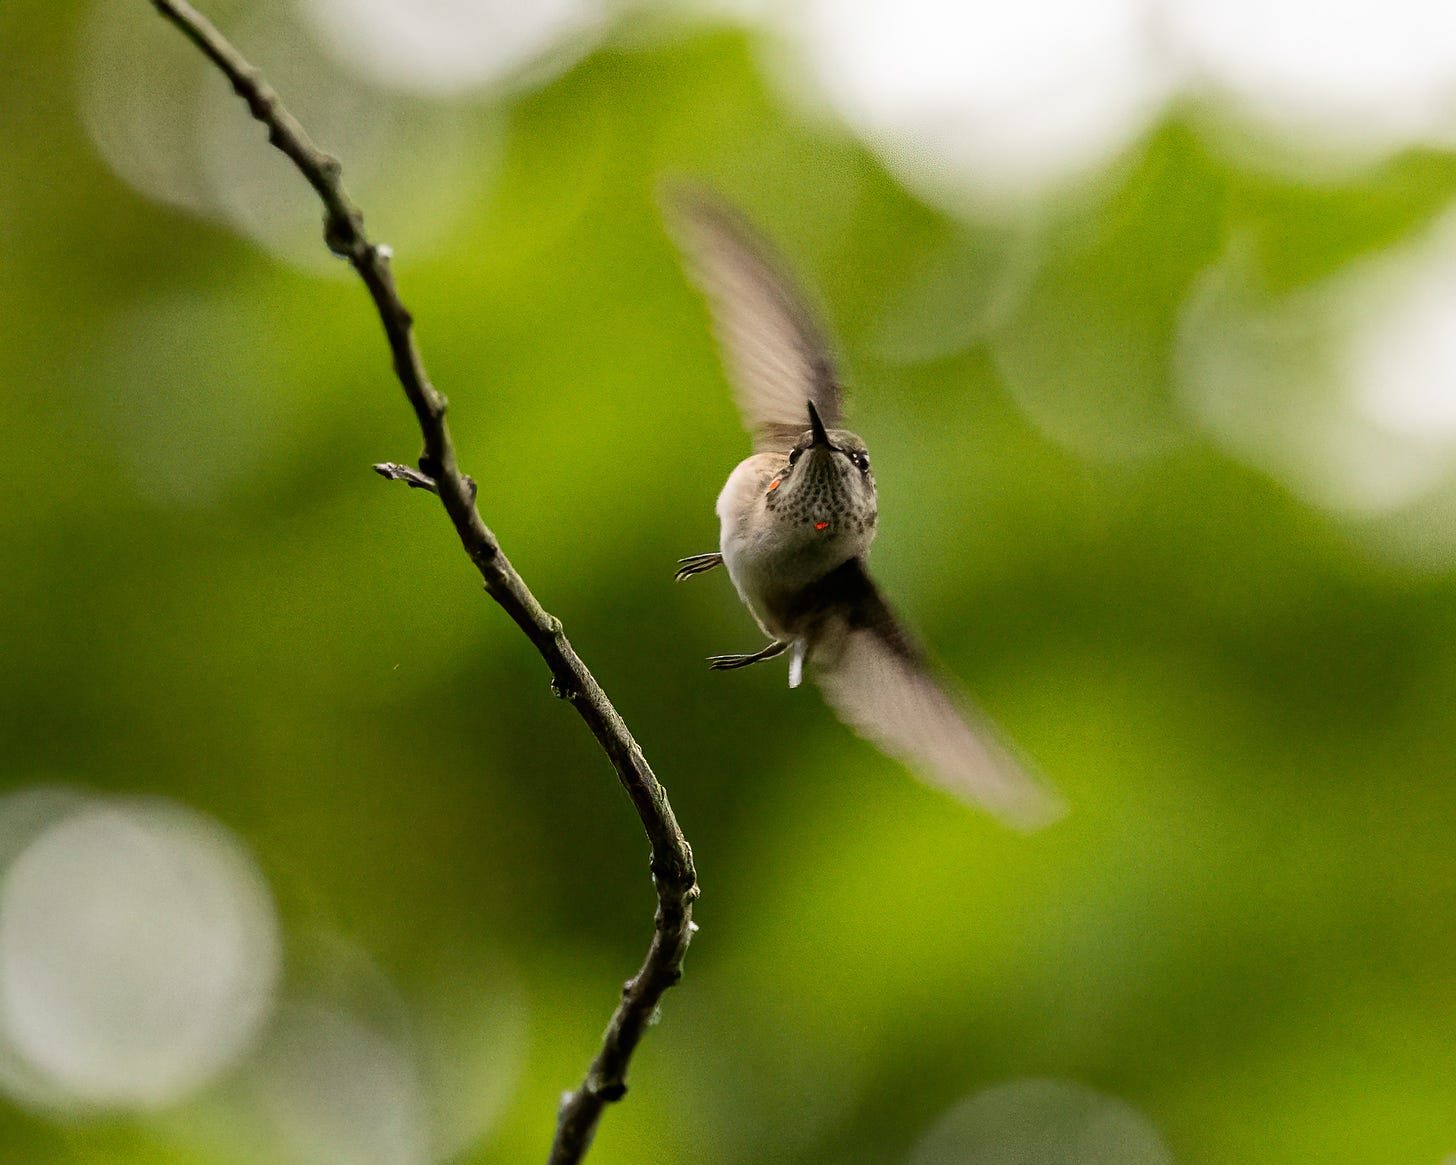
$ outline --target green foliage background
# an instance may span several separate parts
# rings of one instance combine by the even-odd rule
[[[964,230],[916,201],[841,129],[798,121],[772,96],[743,33],[601,48],[541,90],[507,100],[503,143],[483,143],[463,229],[422,259],[401,248],[395,269],[488,524],[613,697],[668,789],[701,866],[700,935],[594,1151],[594,1162],[895,1162],[961,1096],[1016,1076],[1068,1076],[1126,1100],[1153,1121],[1179,1163],[1433,1162],[1456,1149],[1456,793],[1456,576],[1383,566],[1347,526],[1223,455],[1182,418],[1167,377],[1174,322],[1196,276],[1243,237],[1272,287],[1303,288],[1427,226],[1456,195],[1453,157],[1413,154],[1332,185],[1269,178],[1228,160],[1191,119],[1165,119],[1094,190],[1049,211],[1033,285],[991,330],[1025,355],[1024,372],[1098,427],[1145,424],[1168,439],[1151,455],[1093,463],[1052,444],[1011,402],[984,340],[924,362],[887,360],[886,305],[915,325],[910,277]],[[483,1164],[543,1158],[559,1093],[580,1078],[617,991],[644,951],[653,906],[642,833],[613,775],[524,640],[485,596],[432,499],[376,479],[371,462],[412,459],[419,442],[364,292],[344,275],[298,272],[228,231],[138,197],[97,160],[72,96],[82,5],[10,0],[0,14],[0,423],[0,789],[49,781],[173,797],[217,817],[251,847],[277,896],[293,969],[316,932],[345,936],[415,1002],[453,992],[448,1022],[468,1029],[505,981],[525,1004],[524,1053],[502,1117],[463,1159]],[[839,727],[810,690],[788,691],[781,666],[711,675],[702,657],[758,644],[724,577],[672,583],[674,559],[715,545],[715,492],[745,446],[697,298],[685,282],[651,196],[663,172],[700,174],[743,202],[819,287],[849,368],[852,417],[874,452],[883,508],[875,568],[912,622],[1069,798],[1071,816],[1041,836],[1015,837],[916,783]],[[178,1113],[57,1119],[0,1102],[0,1161],[196,1161]],[[376,237],[393,240],[420,198],[403,163],[389,196],[364,207]],[[993,254],[1005,234],[990,222],[968,236]],[[970,278],[951,297],[975,310],[987,292]],[[172,476],[217,488],[178,499]],[[299,222],[317,214],[300,182]]]

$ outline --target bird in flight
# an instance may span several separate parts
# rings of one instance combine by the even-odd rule
[[[1062,815],[1059,797],[1019,761],[949,676],[935,666],[882,596],[865,565],[878,520],[877,495],[867,447],[859,436],[842,427],[842,395],[827,337],[767,240],[726,202],[699,186],[676,186],[664,194],[665,211],[692,278],[706,297],[723,362],[755,451],[733,469],[716,503],[721,525],[720,550],[680,559],[679,581],[724,565],[741,599],[770,642],[755,652],[710,657],[713,669],[734,670],[788,653],[790,687],[797,687],[807,670],[841,720],[925,780],[1021,829],[1037,828]]]

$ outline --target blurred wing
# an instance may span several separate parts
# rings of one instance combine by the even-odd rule
[[[665,193],[667,215],[694,279],[708,300],[721,353],[741,412],[758,451],[788,451],[808,427],[807,401],[812,400],[827,428],[840,426],[841,404],[834,363],[825,336],[786,275],[770,244],[738,213],[711,193],[698,187],[677,186]]]
[[[940,681],[856,560],[833,573],[834,600],[825,607],[832,613],[817,630],[809,653],[814,675],[828,703],[847,725],[924,779],[1017,828],[1030,830],[1049,824],[1065,811],[1059,797],[1015,759],[994,728],[962,698],[956,696]]]

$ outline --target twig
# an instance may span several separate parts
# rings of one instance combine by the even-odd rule
[[[373,464],[373,468],[376,473],[389,480],[403,481],[412,488],[420,489],[438,495],[438,487],[433,479],[407,465],[390,462]],[[475,489],[473,480],[467,476],[465,480],[473,498]]]
[[[628,1064],[665,991],[680,980],[682,962],[695,928],[690,916],[698,891],[692,854],[663,790],[619,714],[565,637],[560,621],[546,612],[514,569],[476,510],[474,482],[460,472],[445,418],[447,400],[430,383],[413,337],[413,319],[399,298],[389,264],[390,250],[367,239],[362,215],[343,189],[339,162],[319,149],[255,68],[204,17],[183,0],[151,0],[155,8],[185,34],[225,75],[256,119],[268,128],[270,142],[289,157],[323,202],[325,244],[354,267],[374,300],[392,353],[395,372],[415,413],[425,442],[418,471],[391,463],[374,466],[382,475],[437,493],[488,592],[530,639],[551,670],[553,691],[571,702],[608,757],[634,805],[651,844],[651,870],[658,898],[653,935],[641,969],[626,984],[582,1085],[562,1098],[549,1165],[568,1165],[584,1158],[606,1104],[625,1095]]]

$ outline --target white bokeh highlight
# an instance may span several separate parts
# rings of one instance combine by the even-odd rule
[[[76,80],[78,112],[96,150],[112,172],[133,189],[150,199],[200,215],[210,215],[212,200],[196,159],[196,123],[187,112],[194,105],[208,65],[204,58],[180,59],[170,56],[172,29],[159,19],[138,20],[136,6],[125,0],[96,0],[89,13],[79,39]]]
[[[1193,418],[1231,454],[1285,481],[1302,499],[1348,518],[1369,522],[1398,521],[1402,512],[1450,491],[1456,471],[1456,349],[1451,326],[1456,316],[1456,219],[1451,219],[1406,246],[1354,264],[1320,284],[1275,296],[1262,288],[1253,247],[1238,246],[1199,282],[1184,311],[1173,364],[1178,390]]]
[[[908,1165],[1159,1165],[1172,1165],[1173,1159],[1160,1136],[1148,1119],[1127,1103],[1070,1080],[1034,1079],[1019,1079],[981,1091],[947,1112],[916,1146]]]
[[[1045,0],[1036,4],[963,3],[952,0],[802,0],[784,27],[811,80],[835,112],[868,141],[907,185],[936,203],[1015,199],[1094,170],[1137,138],[1162,106],[1171,79],[1164,57],[1156,51],[1146,0]],[[797,68],[780,70],[790,85],[804,73]]]
[[[526,1012],[517,980],[482,950],[464,958],[458,949],[430,951],[427,974],[405,990],[362,947],[334,932],[298,936],[290,952],[289,986],[250,1056],[221,1083],[171,1119],[168,1132],[200,1156],[224,1165],[412,1165],[455,1160],[480,1142],[508,1105],[519,1080],[525,1048]]]
[[[1450,454],[1456,446],[1456,219],[1450,219],[1424,240],[1385,259],[1364,277],[1359,305],[1360,325],[1347,341],[1346,356],[1358,408],[1370,422],[1395,435],[1425,446],[1438,446]]]
[[[0,1044],[12,1069],[13,1099],[56,1106],[149,1109],[173,1104],[210,1081],[248,1047],[271,1012],[280,963],[278,929],[270,894],[252,859],[233,837],[213,820],[164,800],[81,800],[45,824],[0,867]]]
[[[247,1108],[255,1114],[269,1160],[279,1165],[424,1165],[431,1160],[426,1100],[418,1068],[410,1049],[391,1032],[323,998],[301,997],[286,1001],[243,1086]]]
[[[1319,151],[1379,157],[1411,143],[1450,141],[1456,128],[1456,6],[1445,0],[1290,0],[1162,0],[1168,37],[1188,69],[1190,86],[1230,105],[1239,116],[1305,155]]]
[[[946,209],[1005,217],[1083,180],[1129,150],[1174,101],[1188,99],[1214,115],[1204,123],[1244,161],[1271,169],[1317,173],[1375,163],[1408,146],[1456,142],[1456,6],[1441,0],[1347,0],[1333,5],[1313,0],[1041,0],[1023,5],[986,0],[801,0],[783,5],[722,4],[720,10],[772,28],[781,49],[774,71],[786,93],[828,110],[856,131],[913,192]]]
[[[283,261],[314,274],[346,278],[349,268],[325,248],[318,199],[286,158],[266,143],[265,133],[213,67],[160,18],[141,19],[131,0],[95,0],[78,53],[76,84],[81,117],[100,156],[123,181],[144,195],[227,225]],[[461,222],[494,170],[501,126],[495,113],[454,102],[429,100],[372,82],[332,56],[291,5],[279,0],[261,0],[227,23],[227,34],[246,50],[321,148],[342,159],[349,194],[370,211],[370,231],[415,261],[439,248]]]
[[[602,3],[594,0],[423,0],[300,0],[302,12],[320,32],[320,41],[342,63],[374,81],[411,92],[442,95],[505,84],[526,74],[537,84],[576,59],[594,43],[606,20]]]
[[[1132,150],[1174,101],[1203,110],[1208,134],[1251,165],[1309,173],[1375,163],[1406,147],[1456,143],[1456,5],[1437,0],[1043,0],[1019,5],[990,0],[655,0],[689,27],[701,19],[738,21],[767,31],[772,74],[790,98],[847,124],[915,194],[954,213],[1012,219],[1053,194],[1082,187]],[[262,0],[229,26],[327,148],[342,154],[359,200],[374,206],[391,176],[414,176],[406,227],[453,222],[452,207],[419,205],[450,190],[471,157],[472,127],[451,116],[473,94],[491,101],[545,84],[598,45],[633,10],[599,0]],[[301,261],[295,200],[308,192],[279,193],[281,161],[256,163],[256,139],[226,131],[220,85],[201,115],[194,113],[205,63],[189,58],[160,21],[136,21],[129,0],[97,0],[84,38],[78,77],[83,117],[102,155],[117,173],[149,196],[226,219],[291,261]],[[432,98],[436,107],[400,105],[405,95]],[[280,241],[279,214],[288,215],[289,233]],[[306,256],[318,264],[316,230]],[[244,121],[228,104],[226,120]]]

